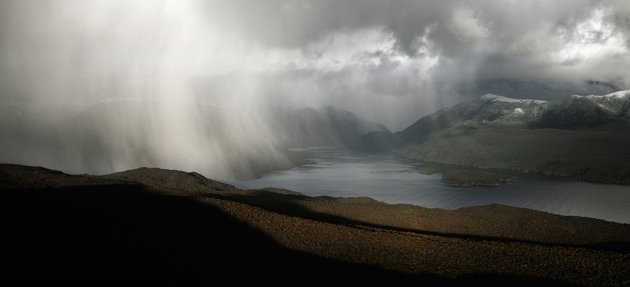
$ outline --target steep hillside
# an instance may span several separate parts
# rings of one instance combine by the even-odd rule
[[[408,158],[430,162],[486,168],[498,168],[566,176],[580,180],[607,183],[630,184],[630,153],[626,147],[630,146],[629,124],[630,91],[622,91],[616,93],[600,96],[571,96],[552,102],[513,99],[492,95],[486,95],[477,100],[464,103],[423,118],[402,132],[399,136],[405,140],[399,147]]]
[[[628,126],[630,123],[630,91],[620,91],[612,94],[597,96],[575,96],[565,97],[555,102],[551,103],[537,119],[533,119],[530,124],[532,128],[551,128],[576,129],[603,128],[621,126]]]
[[[605,183],[630,184],[630,149],[630,137],[627,132],[553,130],[555,129],[528,129],[516,127],[486,126],[473,127],[456,126],[432,135],[429,139],[419,144],[407,146],[402,152],[408,158],[422,161],[483,168],[498,168],[571,177],[579,180]]]
[[[491,94],[486,94],[478,99],[461,103],[453,107],[443,109],[429,115],[423,117],[402,131],[397,133],[379,132],[369,133],[363,138],[364,144],[370,151],[379,151],[390,150],[400,148],[410,144],[414,144],[422,142],[429,138],[432,134],[461,123],[472,125],[484,124],[492,122],[514,125],[523,125],[527,122],[536,118],[541,114],[547,104],[545,101],[533,100],[520,100],[507,98]]]

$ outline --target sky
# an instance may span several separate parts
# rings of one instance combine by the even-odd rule
[[[421,117],[437,110],[500,88],[502,96],[523,98],[552,99],[574,93],[627,89],[630,82],[630,1],[544,0],[519,1],[461,0],[424,1],[416,0],[207,0],[46,0],[0,0],[0,107],[27,107],[25,117],[54,131],[63,130],[59,115],[79,114],[94,105],[123,101],[166,102],[150,109],[159,121],[166,123],[159,134],[167,135],[174,148],[188,145],[171,138],[181,138],[198,146],[208,143],[199,139],[190,106],[208,105],[226,111],[236,110],[245,120],[237,129],[251,131],[266,129],[259,126],[261,111],[330,105],[349,110],[368,120],[383,124],[393,131],[400,131]],[[117,132],[112,136],[142,146]],[[256,133],[260,139],[270,135]]]
[[[402,129],[420,116],[470,97],[481,96],[464,92],[460,87],[489,79],[582,84],[586,80],[607,82],[623,89],[630,81],[630,74],[625,67],[630,66],[630,2],[569,0],[547,1],[471,1],[283,0],[253,1],[240,0],[210,1],[99,0],[86,2],[78,0],[13,1],[1,0],[0,5],[0,76],[3,101],[57,99],[61,102],[94,102],[124,98],[169,97],[193,98],[217,105],[288,105],[304,106],[337,105],[384,124],[394,130]],[[536,94],[526,95],[517,94],[511,96],[537,98]]]

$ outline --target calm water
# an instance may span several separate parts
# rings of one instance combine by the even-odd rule
[[[254,180],[232,182],[240,188],[252,188],[275,187],[298,191],[307,195],[316,196],[324,195],[349,197],[354,196],[365,196],[389,203],[407,203],[427,207],[453,209],[461,207],[484,205],[496,203],[529,208],[558,214],[584,216],[625,223],[630,223],[630,186],[608,185],[574,182],[559,178],[518,174],[514,184],[503,184],[498,187],[448,187],[440,182],[441,174],[427,175],[420,174],[417,170],[423,164],[406,160],[395,154],[363,154],[331,149],[311,149],[307,163],[290,170],[273,172]]]

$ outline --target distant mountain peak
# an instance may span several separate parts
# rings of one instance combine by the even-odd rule
[[[489,93],[480,97],[480,99],[484,101],[497,102],[513,103],[532,104],[542,104],[547,102],[548,101],[529,99],[514,99]]]
[[[614,98],[621,99],[626,98],[630,96],[630,90],[622,90],[620,91],[619,91],[604,95],[590,95],[586,96],[574,95],[572,96],[576,98],[583,97],[594,99],[605,99],[603,98],[609,99]]]
[[[533,79],[527,80],[520,80],[500,78],[492,78],[475,81],[460,85],[457,90],[460,94],[475,97],[489,93],[495,94],[517,99],[525,99],[532,98],[551,101],[558,99],[559,96],[576,94],[581,95],[601,95],[615,92],[624,88],[618,83],[596,80],[589,80],[581,82],[560,81],[548,80],[537,80]]]

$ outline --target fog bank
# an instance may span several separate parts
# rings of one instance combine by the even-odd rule
[[[625,67],[630,66],[630,5],[625,1],[509,1],[501,4],[493,1],[327,1],[226,1],[72,0],[26,1],[0,0],[0,161],[40,165],[75,173],[105,173],[142,166],[194,170],[216,179],[255,175],[257,170],[290,167],[295,158],[285,150],[296,143],[312,144],[291,138],[291,130],[281,123],[293,118],[287,116],[306,107],[334,106],[351,111],[366,120],[382,124],[394,132],[404,128],[422,116],[449,105],[492,91],[506,96],[549,99],[573,93],[603,93],[628,87],[630,76]],[[330,127],[327,111],[318,110],[321,115],[304,119],[312,129]],[[362,128],[382,129],[372,124],[360,124]],[[326,132],[316,132],[317,137],[325,137]]]

